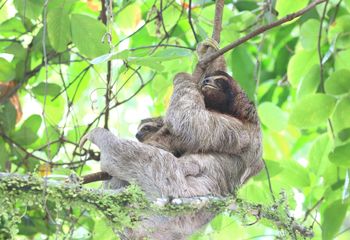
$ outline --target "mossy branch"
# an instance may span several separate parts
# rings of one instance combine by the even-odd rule
[[[126,227],[131,227],[142,216],[157,213],[167,215],[179,215],[200,209],[205,208],[211,211],[219,212],[226,211],[234,215],[242,217],[242,223],[247,216],[252,216],[256,218],[254,224],[263,219],[269,220],[275,228],[287,232],[294,240],[297,236],[308,237],[314,236],[312,230],[301,225],[288,214],[282,201],[271,206],[263,206],[259,204],[255,204],[231,197],[222,198],[210,196],[206,196],[187,198],[160,198],[152,201],[146,198],[144,194],[137,186],[133,185],[123,189],[117,190],[95,189],[82,187],[81,182],[77,179],[71,178],[64,181],[59,181],[48,178],[42,178],[35,176],[4,173],[0,173],[0,203],[8,200],[19,199],[24,196],[30,196],[36,203],[35,199],[44,197],[53,201],[62,202],[64,200],[69,207],[73,201],[75,205],[82,206],[87,206],[97,209],[107,217],[113,224],[116,228],[121,230]]]

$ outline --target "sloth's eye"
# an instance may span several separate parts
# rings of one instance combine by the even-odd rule
[[[151,129],[151,127],[149,126],[144,126],[144,128],[143,126],[141,130],[144,131],[150,131]]]

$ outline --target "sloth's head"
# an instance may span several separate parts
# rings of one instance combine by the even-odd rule
[[[164,124],[163,119],[162,117],[153,117],[155,118],[151,118],[143,119],[138,127],[138,132],[136,133],[136,137],[138,140],[138,141],[142,142],[146,141],[162,128]]]
[[[235,94],[233,86],[233,81],[232,77],[225,72],[221,71],[215,71],[214,73],[206,75],[200,82],[200,88],[203,94],[205,103],[207,109],[217,111],[221,113],[231,113],[233,103]]]
[[[235,117],[243,121],[248,121],[256,123],[259,121],[257,116],[256,111],[254,104],[250,101],[244,91],[240,87],[236,81],[227,73],[223,71],[214,71],[216,72],[206,75],[200,82],[200,86],[199,86],[204,97],[205,105],[208,110],[210,110],[230,115]]]

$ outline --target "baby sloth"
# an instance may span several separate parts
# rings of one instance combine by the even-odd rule
[[[142,120],[138,128],[138,131],[135,136],[139,142],[140,142],[159,148],[172,153],[176,157],[180,157],[183,153],[179,149],[175,149],[172,145],[174,138],[166,127],[164,127],[164,122],[163,117],[154,117],[152,118],[147,118]]]

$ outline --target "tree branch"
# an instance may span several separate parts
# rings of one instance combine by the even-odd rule
[[[209,55],[202,60],[198,63],[203,68],[209,63],[221,55],[242,44],[254,37],[271,29],[284,23],[291,21],[296,18],[301,16],[312,9],[319,4],[320,4],[326,1],[327,0],[315,0],[310,4],[306,7],[301,10],[294,13],[288,15],[276,21],[269,24],[263,26],[257,29],[243,37],[239,39],[219,50]]]
[[[199,196],[188,198],[159,198],[153,201],[149,201],[142,192],[136,186],[132,185],[124,189],[113,190],[84,188],[73,178],[67,181],[59,181],[48,178],[39,178],[35,176],[5,173],[0,172],[0,192],[5,199],[8,196],[15,197],[26,196],[30,195],[34,198],[42,198],[44,193],[52,201],[61,201],[65,200],[77,203],[78,202],[92,206],[103,213],[108,219],[114,223],[119,220],[121,216],[129,217],[134,216],[130,221],[137,221],[139,215],[160,214],[164,215],[169,214],[181,215],[184,213],[195,212],[201,209],[205,208],[212,211],[226,211],[237,216],[243,216],[241,220],[243,222],[246,215],[255,216],[257,220],[254,224],[263,218],[268,220],[281,230],[285,231],[292,237],[300,235],[303,237],[313,237],[312,229],[307,228],[301,225],[284,211],[285,205],[283,201],[272,206],[263,206],[259,204],[250,203],[240,199],[236,199],[232,196],[228,197]],[[113,211],[113,207],[117,207],[118,211]],[[40,204],[40,201],[32,201],[36,203]],[[120,228],[126,226],[119,226]]]

